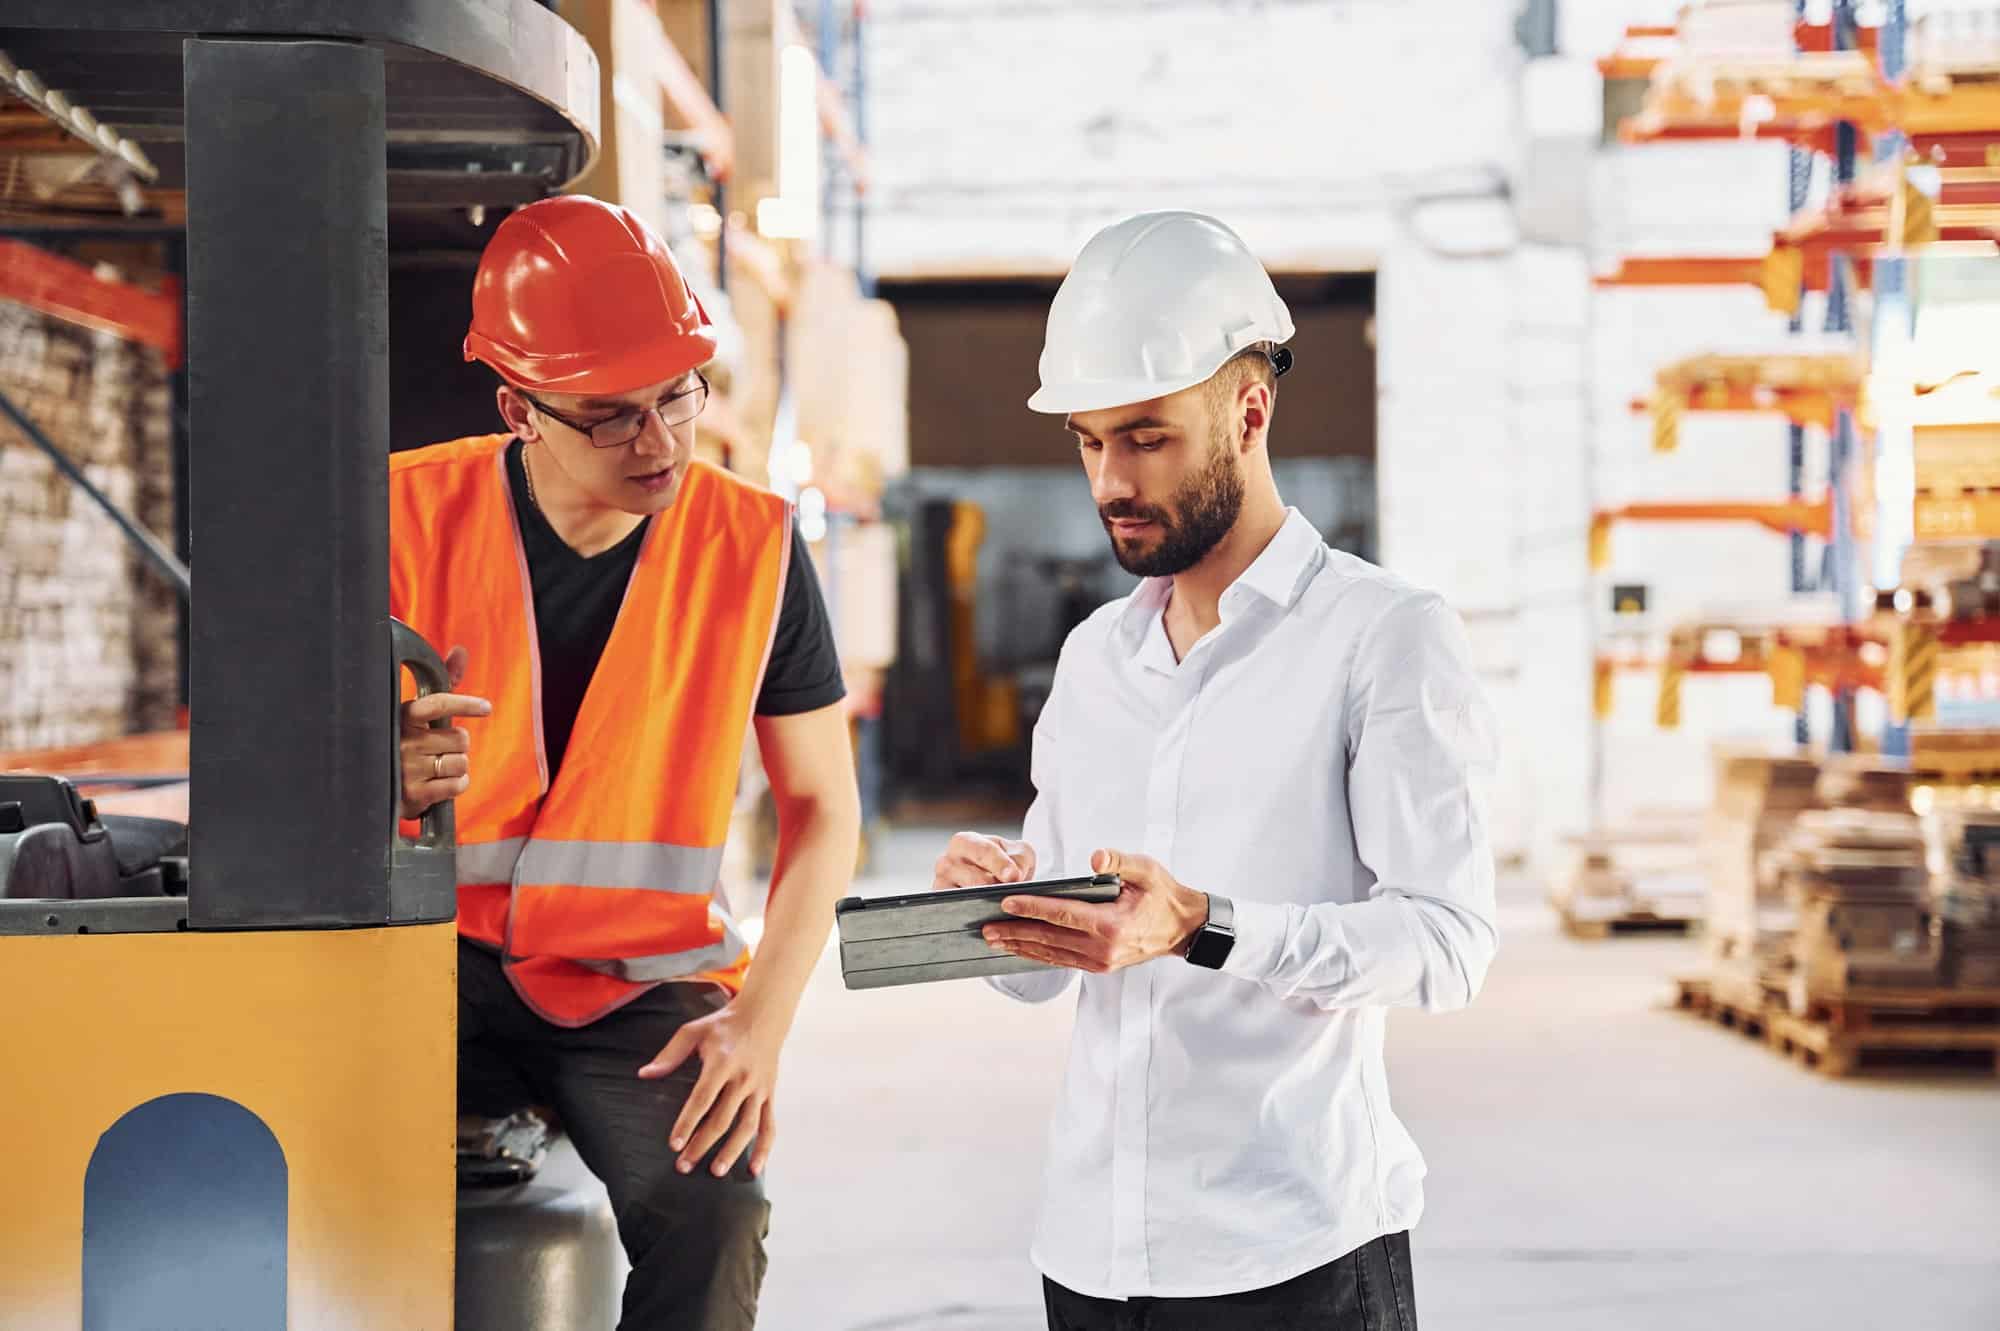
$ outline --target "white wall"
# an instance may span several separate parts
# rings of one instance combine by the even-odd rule
[[[1156,207],[1193,207],[1225,217],[1274,267],[1369,268],[1399,235],[1396,213],[1415,194],[1489,189],[1511,143],[1510,6],[1503,0],[1016,0],[875,0],[868,8],[868,122],[872,169],[869,261],[881,273],[1060,271],[1095,228],[1128,213]]]

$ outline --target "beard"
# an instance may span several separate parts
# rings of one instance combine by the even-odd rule
[[[1151,521],[1159,530],[1158,542],[1150,550],[1121,542],[1115,533],[1111,533],[1113,555],[1126,572],[1141,577],[1173,577],[1190,570],[1205,559],[1236,524],[1244,499],[1244,482],[1224,439],[1217,438],[1205,467],[1182,484],[1166,505],[1148,505],[1133,501],[1117,501],[1100,507],[1100,517],[1109,532],[1114,519]]]

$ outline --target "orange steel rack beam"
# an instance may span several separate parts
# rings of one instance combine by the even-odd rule
[[[1633,404],[1635,410],[1652,412],[1655,451],[1672,451],[1678,444],[1679,417],[1686,412],[1778,412],[1797,424],[1832,429],[1839,410],[1858,408],[1863,392],[1863,368],[1855,358],[1840,354],[1781,354],[1760,356],[1699,355],[1666,367],[1658,373],[1653,397]]]
[[[1592,517],[1589,542],[1592,567],[1602,569],[1609,561],[1609,542],[1611,527],[1618,522],[1751,522],[1782,535],[1798,532],[1824,540],[1832,537],[1832,500],[1824,495],[1816,500],[1792,500],[1771,502],[1708,501],[1642,502],[1599,510]]]
[[[1627,27],[1619,46],[1608,56],[1595,62],[1604,79],[1648,79],[1663,64],[1679,55],[1677,25],[1635,25]],[[1831,53],[1836,47],[1832,23],[1814,24],[1801,21],[1794,26],[1795,43],[1802,53]],[[1879,28],[1864,27],[1857,30],[1858,48],[1872,59],[1878,58]]]
[[[1846,120],[1868,135],[1902,131],[1923,156],[1958,139],[1988,140],[2000,133],[2000,80],[1916,74],[1905,84],[1885,80],[1875,57],[1876,30],[1863,27],[1861,51],[1832,51],[1830,39],[1801,40],[1801,53],[1785,60],[1705,60],[1677,56],[1657,61],[1648,71],[1651,83],[1643,109],[1620,125],[1619,135],[1626,142],[1690,139],[1780,138],[1825,152],[1835,125]]]
[[[1772,680],[1774,705],[1797,711],[1802,706],[1805,687],[1814,685],[1835,693],[1863,688],[1885,693],[1889,646],[1880,632],[1868,625],[1835,625],[1806,628],[1781,627],[1775,630],[1767,661]]]
[[[182,352],[182,321],[179,288],[170,282],[158,292],[101,276],[92,268],[19,241],[0,238],[0,299],[13,301],[50,316],[159,349],[165,355],[169,368],[179,368]]]
[[[1751,286],[1760,290],[1771,310],[1795,316],[1803,293],[1828,291],[1836,252],[1849,256],[1851,274],[1862,290],[1871,286],[1873,253],[1897,253],[1916,245],[1939,251],[1992,253],[2000,243],[2000,133],[1990,138],[1957,138],[1955,152],[1966,165],[1949,169],[1934,198],[1915,189],[1900,169],[1888,176],[1846,187],[1821,206],[1794,217],[1764,256],[1628,256],[1615,269],[1592,279],[1598,287]],[[1970,164],[1976,148],[1979,165]]]
[[[1611,55],[1599,59],[1596,64],[1602,78],[1608,80],[1649,79],[1655,69],[1675,52],[1678,32],[1674,25],[1661,26],[1628,26],[1620,43]]]
[[[1769,309],[1789,315],[1797,313],[1801,291],[1824,292],[1831,288],[1832,254],[1823,248],[1809,251],[1795,245],[1781,242],[1763,256],[1629,256],[1621,258],[1616,269],[1593,277],[1593,284],[1601,288],[1625,287],[1750,286],[1762,291]],[[1855,258],[1850,271],[1864,290],[1872,279],[1872,265],[1865,256]]]
[[[1897,252],[1909,246],[1943,247],[1990,254],[2000,242],[2000,178],[1948,179],[1941,183],[1935,198],[1922,193],[1899,171],[1850,185],[1836,192],[1824,205],[1796,216],[1779,237],[1780,244],[1793,245],[1810,254],[1861,251]]]
[[[1678,446],[1678,415],[1690,412],[1715,413],[1776,413],[1796,424],[1831,430],[1838,409],[1853,404],[1824,390],[1718,384],[1702,386],[1685,397],[1663,393],[1651,399],[1634,399],[1630,405],[1635,414],[1651,414],[1655,417],[1654,451],[1671,452]]]
[[[1712,660],[1701,653],[1698,635],[1691,645],[1677,631],[1666,656],[1632,659],[1599,653],[1593,663],[1593,709],[1599,720],[1609,718],[1615,709],[1615,677],[1620,673],[1656,674],[1660,680],[1656,709],[1657,722],[1668,729],[1679,723],[1679,682],[1686,675],[1764,674],[1769,669],[1764,651],[1755,634],[1745,633],[1742,637],[1742,649],[1737,658],[1728,661]]]

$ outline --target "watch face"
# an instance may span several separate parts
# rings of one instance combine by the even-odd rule
[[[1189,961],[1193,964],[1213,969],[1220,969],[1233,947],[1234,939],[1232,934],[1204,927],[1196,933],[1190,944],[1187,956]]]

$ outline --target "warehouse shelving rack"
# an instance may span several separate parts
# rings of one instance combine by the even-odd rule
[[[2000,145],[2000,108],[1977,83],[1931,80],[1918,89],[1900,83],[1905,25],[1900,1],[1880,29],[1859,28],[1851,0],[1839,0],[1826,24],[1796,23],[1797,55],[1785,61],[1687,59],[1673,48],[1671,29],[1632,29],[1619,52],[1599,63],[1607,77],[1649,77],[1646,105],[1619,129],[1624,142],[1781,138],[1790,145],[1789,222],[1763,256],[1633,256],[1597,280],[1600,286],[1753,285],[1802,332],[1805,292],[1825,295],[1824,332],[1837,337],[1853,335],[1852,295],[1859,290],[1876,290],[1876,322],[1909,318],[1902,256],[1914,244],[1957,244],[1992,251],[2000,190],[1982,180],[1951,179],[1926,196],[1903,165],[1902,122],[1910,117],[1933,148],[1970,169],[1988,130]],[[1862,618],[1863,584],[1857,530],[1890,538],[1895,528],[1875,514],[1856,514],[1854,477],[1866,389],[1862,357],[1842,352],[1812,356],[1701,357],[1664,369],[1648,402],[1655,448],[1673,450],[1685,412],[1772,411],[1788,419],[1787,502],[1777,503],[1634,504],[1594,514],[1592,555],[1602,562],[1611,522],[1640,520],[1749,520],[1790,535],[1792,591],[1831,590],[1850,629]],[[1860,633],[1851,644],[1857,655],[1841,665],[1832,649],[1806,677],[1832,686],[1834,722],[1828,746],[1838,752],[1856,747],[1853,689],[1877,676],[1879,641]],[[1828,435],[1828,475],[1823,491],[1808,499],[1805,466],[1807,428],[1822,428]],[[1858,149],[1865,134],[1874,136],[1889,171],[1857,183]],[[1832,179],[1825,205],[1807,207],[1814,154],[1828,158]],[[1808,571],[1806,537],[1821,538],[1825,552],[1817,578]],[[1878,461],[1904,441],[1877,432],[1872,443]],[[1802,704],[1795,729],[1801,745],[1811,740]]]

